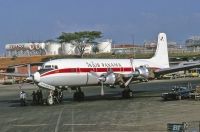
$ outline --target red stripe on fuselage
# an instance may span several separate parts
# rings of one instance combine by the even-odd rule
[[[58,69],[50,71],[47,72],[41,75],[41,77],[43,77],[49,75],[60,73],[82,73],[94,71],[95,72],[106,72],[110,69],[112,69],[113,72],[132,72],[134,71],[132,67],[118,67],[120,68],[116,67],[118,68],[72,68]]]

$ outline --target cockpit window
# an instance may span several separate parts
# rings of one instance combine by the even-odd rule
[[[56,65],[45,65],[44,64],[43,69],[58,69],[58,66]]]
[[[44,69],[47,69],[52,68],[51,65],[45,65]]]
[[[58,67],[59,66],[55,65],[55,69],[58,69]]]

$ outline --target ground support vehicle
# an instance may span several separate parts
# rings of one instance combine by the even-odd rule
[[[174,86],[170,92],[166,93],[162,93],[161,98],[162,96],[163,100],[178,100],[185,99],[190,97],[190,94],[192,90],[191,88],[185,87]]]
[[[190,96],[191,99],[200,100],[200,85],[197,85],[192,91],[189,96]]]

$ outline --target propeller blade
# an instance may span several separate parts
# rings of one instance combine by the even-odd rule
[[[101,86],[102,84],[101,89],[101,96],[104,96],[104,91],[103,82],[101,82]]]
[[[99,76],[97,75],[98,74],[93,71],[90,71],[89,74],[97,78],[98,80]]]
[[[126,82],[124,85],[125,85],[126,88],[130,83],[133,77],[132,75]]]

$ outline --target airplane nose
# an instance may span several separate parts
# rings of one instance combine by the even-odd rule
[[[34,73],[33,78],[33,79],[35,82],[39,82],[40,80],[40,74],[41,73],[38,72]]]

